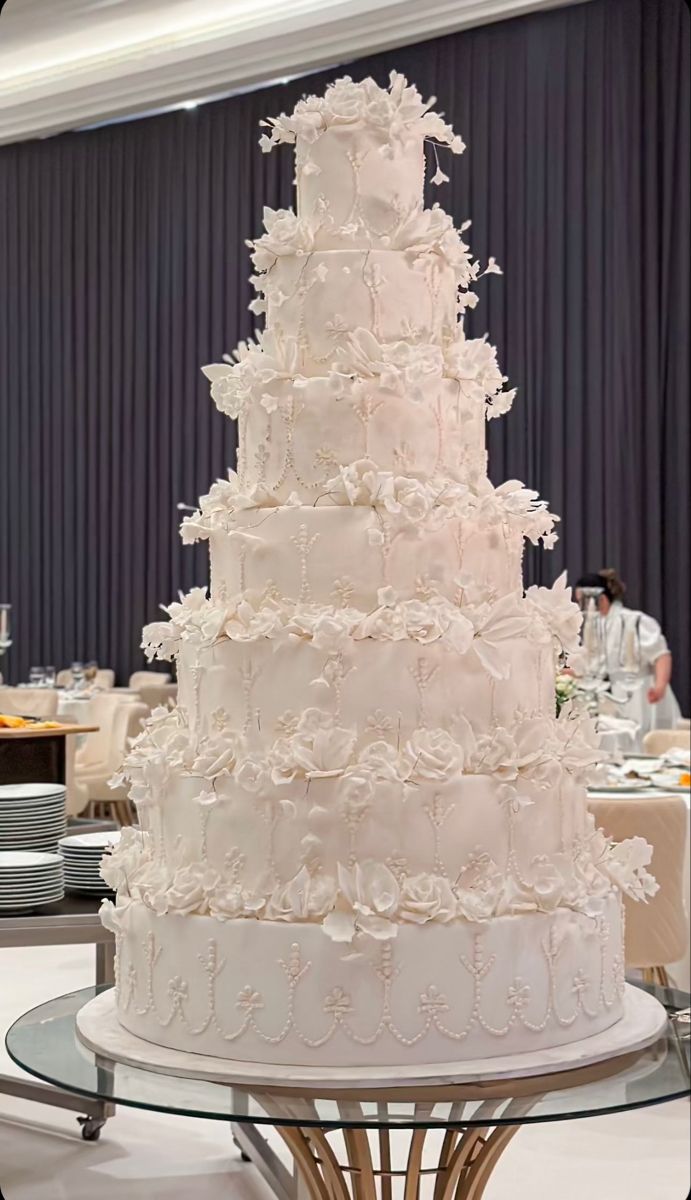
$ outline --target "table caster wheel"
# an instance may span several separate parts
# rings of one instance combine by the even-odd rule
[[[77,1117],[78,1122],[81,1127],[81,1135],[84,1141],[95,1141],[99,1140],[101,1131],[105,1123],[105,1121],[89,1117]]]

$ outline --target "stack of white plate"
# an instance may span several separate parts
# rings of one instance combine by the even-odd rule
[[[62,859],[58,853],[15,851],[0,851],[0,913],[33,909],[62,899],[64,892]]]
[[[100,861],[107,850],[116,845],[120,837],[120,831],[102,832],[70,835],[61,839],[59,843],[59,850],[64,862],[65,890],[100,896],[110,895],[111,891],[101,877],[99,869]]]
[[[19,850],[56,852],[59,839],[65,834],[66,827],[65,788],[63,784],[40,783],[0,784],[0,850]]]

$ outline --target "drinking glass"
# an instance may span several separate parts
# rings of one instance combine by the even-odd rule
[[[56,670],[55,666],[46,666],[44,672],[44,687],[53,688],[56,686]]]
[[[43,686],[45,672],[43,667],[39,666],[34,666],[30,668],[29,677],[29,686],[36,687]]]
[[[83,688],[85,680],[83,663],[79,662],[73,662],[70,668],[72,680],[71,690],[78,692]]]

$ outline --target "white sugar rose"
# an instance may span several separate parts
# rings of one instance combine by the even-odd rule
[[[393,480],[393,500],[387,503],[387,508],[394,513],[399,512],[412,522],[417,523],[425,520],[431,510],[432,502],[429,491],[423,483],[417,479],[398,476]]]
[[[224,880],[221,876],[208,891],[209,914],[222,921],[242,917],[256,917],[265,908],[266,902],[264,897],[254,896],[244,890],[236,880]]]
[[[367,860],[357,864],[351,872],[339,864],[338,879],[340,898],[352,911],[356,930],[378,939],[389,939],[397,935],[396,926],[391,919],[396,914],[400,900],[400,887],[393,873],[383,864]]]
[[[401,603],[401,610],[407,636],[423,643],[427,643],[437,640],[442,634],[448,623],[448,616],[438,604],[415,599]]]
[[[167,891],[168,911],[183,915],[195,912],[202,914],[208,912],[208,894],[217,886],[218,876],[202,864],[192,864],[178,869]]]
[[[492,891],[472,888],[466,889],[456,888],[457,914],[469,921],[476,922],[486,921],[492,917],[496,906],[496,898]]]
[[[167,869],[161,864],[148,863],[145,870],[140,871],[131,888],[133,898],[141,900],[147,907],[159,915],[163,915],[169,910],[168,891],[170,879]]]
[[[330,654],[341,652],[349,645],[350,639],[351,620],[346,612],[327,612],[319,615],[314,621],[312,627],[312,641],[315,648]]]
[[[383,740],[377,740],[364,747],[358,756],[358,769],[364,769],[378,779],[400,782],[408,777],[412,766],[413,758],[411,753],[404,750],[401,754],[395,746]]]
[[[542,856],[533,860],[530,876],[532,888],[538,908],[543,911],[553,911],[560,903],[564,895],[565,883],[564,879],[557,867]]]
[[[294,760],[308,778],[325,777],[340,774],[350,763],[356,736],[351,730],[326,724],[312,734],[298,734],[293,738],[292,745]]]
[[[265,271],[270,269],[276,258],[284,255],[307,254],[312,251],[314,244],[314,233],[309,223],[297,217],[294,211],[290,209],[273,210],[269,207],[264,207],[263,218],[266,232],[249,246],[253,248],[252,261],[257,271]]]
[[[356,640],[371,638],[378,640],[404,640],[407,635],[406,626],[402,611],[399,607],[380,607],[364,617],[354,629],[353,636]]]
[[[408,741],[407,750],[412,762],[412,778],[416,780],[439,780],[452,778],[461,774],[464,766],[464,754],[463,747],[452,739],[444,729],[416,730]]]
[[[257,793],[267,782],[267,775],[265,763],[253,756],[247,756],[239,761],[235,770],[235,780],[242,789],[251,793]]]
[[[100,860],[99,869],[102,879],[112,890],[128,892],[142,867],[150,861],[149,835],[130,826],[122,829],[119,841]]]
[[[580,643],[580,633],[583,617],[579,606],[573,601],[571,590],[567,585],[567,576],[565,570],[550,588],[533,585],[526,591],[526,602],[530,609],[540,618],[563,653],[576,651]]]
[[[214,779],[220,775],[232,773],[238,762],[244,755],[246,751],[246,745],[244,737],[239,734],[226,733],[221,737],[210,739],[205,739],[200,745],[199,752],[192,765],[191,770],[192,774],[208,779]]]
[[[605,873],[619,889],[632,898],[638,900],[644,900],[655,895],[659,889],[657,881],[646,869],[652,861],[653,847],[640,836],[636,836],[611,845],[603,857],[600,864]]]
[[[304,865],[294,878],[274,889],[268,904],[266,915],[269,920],[314,920],[320,918],[333,909],[337,895],[336,883],[333,877],[319,871],[311,873]]]
[[[364,813],[374,799],[375,791],[375,782],[371,772],[360,767],[354,767],[351,771],[343,776],[339,785],[338,796],[346,811],[353,815]]]
[[[456,898],[448,881],[442,877],[425,874],[407,877],[402,887],[398,914],[401,920],[418,924],[423,924],[431,920],[442,922],[448,922],[456,916],[457,904]]]

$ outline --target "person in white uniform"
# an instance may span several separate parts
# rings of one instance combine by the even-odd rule
[[[681,715],[679,706],[670,685],[672,673],[672,656],[659,622],[647,613],[624,606],[626,587],[615,569],[607,568],[597,573],[581,577],[575,585],[576,597],[580,602],[585,588],[592,595],[592,589],[598,589],[597,604],[602,624],[602,650],[604,674],[613,683],[618,683],[631,692],[630,699],[619,707],[619,714],[636,722],[639,728],[635,739],[638,749],[646,732],[655,729],[672,729],[676,727]]]

